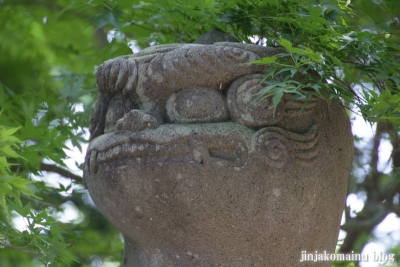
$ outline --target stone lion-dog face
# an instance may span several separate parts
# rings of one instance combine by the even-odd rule
[[[291,96],[285,96],[274,112],[270,97],[264,99],[258,94],[266,85],[262,83],[264,66],[252,65],[251,61],[276,54],[279,50],[252,45],[246,45],[238,43],[217,43],[213,45],[180,44],[151,47],[133,56],[126,56],[107,61],[98,68],[97,74],[100,97],[91,120],[91,142],[86,171],[86,176],[100,171],[108,171],[125,165],[146,166],[168,164],[215,164],[239,169],[247,164],[249,155],[261,153],[266,158],[265,162],[271,173],[276,174],[287,171],[290,163],[294,160],[311,163],[317,152],[317,141],[316,126],[309,122],[305,123],[299,133],[292,132],[288,127],[279,127],[282,120],[287,124],[288,119],[306,115],[312,112],[316,104],[317,99],[291,101]]]
[[[212,45],[176,44],[150,47],[133,56],[126,56],[107,61],[97,69],[97,83],[99,95],[91,121],[91,136],[84,169],[84,179],[93,200],[101,212],[123,232],[125,239],[124,266],[193,267],[228,266],[232,267],[253,266],[297,266],[301,250],[334,250],[352,155],[352,143],[349,121],[339,100],[329,104],[320,98],[298,99],[286,94],[274,111],[271,98],[263,98],[259,93],[269,82],[263,80],[265,67],[249,63],[254,60],[282,52],[277,49],[237,43],[217,43]]]

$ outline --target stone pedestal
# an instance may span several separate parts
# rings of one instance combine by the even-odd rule
[[[121,57],[106,62],[99,67],[97,74],[99,97],[91,122],[91,140],[87,155],[84,175],[86,184],[93,199],[100,211],[121,230],[125,238],[124,267],[219,267],[316,266],[310,262],[300,263],[301,252],[325,251],[334,253],[353,153],[352,137],[348,117],[339,101],[326,102],[320,99],[295,100],[289,95],[285,96],[274,113],[270,98],[260,100],[256,95],[265,85],[260,84],[265,66],[249,65],[250,61],[278,53],[275,49],[237,43],[217,43],[213,45],[177,44],[152,47],[132,56]],[[319,262],[317,266],[330,266],[331,262]]]

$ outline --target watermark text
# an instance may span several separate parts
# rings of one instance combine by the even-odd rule
[[[338,261],[361,262],[382,262],[393,263],[395,259],[395,254],[385,254],[381,252],[377,252],[372,254],[362,254],[353,252],[348,254],[336,253],[338,254],[329,253],[325,251],[319,252],[321,251],[316,251],[311,253],[306,251],[302,251],[301,254],[300,262],[308,262],[331,261]]]

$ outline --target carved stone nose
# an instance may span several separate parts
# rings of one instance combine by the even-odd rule
[[[158,128],[159,124],[156,118],[153,116],[144,112],[145,111],[134,109],[125,114],[123,118],[118,120],[115,125],[114,130],[116,132],[124,132],[128,131],[129,132],[140,131],[146,129],[153,129]]]

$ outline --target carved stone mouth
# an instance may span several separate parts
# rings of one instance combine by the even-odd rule
[[[98,172],[104,172],[112,170],[116,168],[127,166],[138,167],[144,166],[180,164],[210,164],[225,165],[231,167],[241,167],[246,163],[247,155],[247,149],[245,144],[237,140],[231,140],[225,143],[219,142],[204,142],[204,140],[197,139],[191,141],[204,143],[204,146],[195,148],[190,143],[188,144],[184,141],[174,144],[168,145],[164,144],[134,143],[128,143],[110,148],[109,150],[100,152],[95,150],[90,153],[90,173],[94,174]]]
[[[90,174],[94,174],[98,172],[105,172],[113,170],[123,167],[145,167],[157,165],[190,164],[206,165],[211,164],[222,166],[237,168],[243,167],[247,161],[249,144],[253,131],[239,124],[229,123],[224,123],[189,125],[173,125],[169,124],[163,125],[155,129],[147,129],[139,132],[127,133],[111,133],[100,136],[93,140],[90,145],[87,162]]]
[[[294,161],[305,166],[312,165],[315,161],[318,150],[318,137],[315,125],[303,134],[294,133],[278,127],[268,127],[255,131],[240,124],[229,122],[222,123],[177,125],[173,124],[164,124],[157,128],[131,132],[114,132],[102,135],[94,139],[90,144],[86,162],[86,170],[89,175],[106,172],[120,168],[132,167],[136,168],[158,166],[175,165],[179,164],[214,165],[237,169],[243,168],[248,161],[248,157],[254,154],[264,155],[264,164],[269,168],[269,172],[276,175],[289,171]]]

